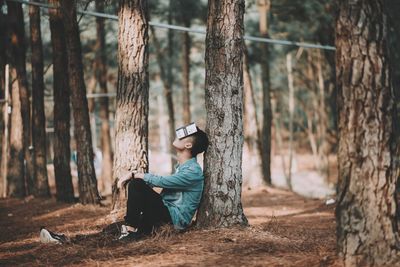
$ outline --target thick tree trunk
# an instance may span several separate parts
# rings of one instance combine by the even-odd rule
[[[151,32],[154,45],[155,46],[157,59],[160,71],[160,75],[163,85],[163,89],[167,105],[168,115],[168,120],[169,130],[168,134],[169,140],[169,154],[173,154],[175,150],[172,144],[175,137],[175,116],[173,100],[171,84],[170,83],[171,80],[168,77],[168,72],[164,66],[163,62],[167,61],[162,54],[161,47],[153,27],[151,27]],[[171,171],[176,163],[176,161],[171,155]]]
[[[183,120],[184,124],[187,124],[191,122],[190,99],[190,43],[190,37],[188,32],[183,32],[185,33],[182,33],[182,69],[182,86],[183,108]],[[185,27],[190,27],[190,21],[184,24]]]
[[[115,144],[113,198],[112,213],[118,216],[124,212],[125,202],[125,191],[116,189],[116,184],[119,177],[128,171],[132,171],[136,170],[142,172],[148,172],[148,132],[149,92],[148,59],[148,10],[147,1],[143,0],[120,0],[120,7],[118,15],[119,19],[118,51],[119,59],[119,64],[117,94],[117,101],[115,125]]]
[[[244,1],[236,1],[230,0],[220,1],[210,0],[208,4],[208,10],[205,63],[206,68],[205,97],[207,117],[206,131],[209,137],[210,144],[205,157],[205,185],[202,202],[199,209],[198,220],[200,226],[225,227],[236,225],[247,225],[247,220],[243,212],[241,201],[242,169],[243,124],[242,120],[243,92],[243,25]]]
[[[8,141],[6,138],[6,121],[5,116],[7,112],[7,103],[0,104],[0,159],[0,198],[6,197],[5,193],[6,183],[6,168],[7,152],[6,145]],[[5,81],[6,57],[7,28],[7,23],[6,16],[1,9],[0,12],[0,99],[5,100],[6,91],[8,88]],[[2,6],[5,0],[0,0],[0,6]]]
[[[47,171],[46,148],[45,116],[44,107],[44,91],[43,68],[43,61],[42,42],[40,26],[40,8],[36,6],[29,6],[31,42],[32,56],[31,60],[32,68],[32,130],[33,156],[34,168],[33,173],[35,190],[34,191],[35,195],[42,197],[46,197],[50,196],[50,191],[48,181]]]
[[[389,39],[390,55],[392,71],[392,82],[394,89],[395,94],[396,116],[396,121],[400,121],[400,67],[398,63],[400,60],[400,16],[398,16],[400,9],[400,2],[397,0],[387,0],[386,3],[386,9],[388,13],[389,27]],[[397,218],[400,222],[400,175],[397,184],[397,199],[398,207]],[[400,124],[398,124],[396,130],[397,142],[400,143]]]
[[[26,195],[25,187],[24,172],[24,166],[23,121],[21,111],[21,103],[19,85],[17,81],[17,72],[15,68],[12,68],[10,77],[13,82],[11,90],[11,107],[12,109],[10,121],[11,128],[10,129],[10,134],[9,143],[10,141],[9,154],[7,164],[7,195],[13,197],[22,197]]]
[[[338,251],[346,266],[397,266],[400,262],[399,246],[400,242],[395,214],[396,210],[395,192],[396,182],[399,176],[400,164],[398,157],[400,150],[400,144],[395,142],[394,133],[395,121],[394,93],[390,81],[389,57],[387,47],[387,17],[383,7],[383,0],[371,1],[354,0],[356,1],[341,1],[339,5],[339,13],[336,26],[337,68],[337,75],[339,114],[339,146],[338,157],[339,171],[338,202],[336,211]]]
[[[99,115],[101,119],[101,138],[102,160],[101,178],[104,186],[103,192],[107,194],[111,194],[112,184],[112,175],[113,153],[111,144],[111,140],[109,118],[109,102],[107,97],[103,97],[99,99]],[[97,52],[96,76],[100,89],[100,93],[106,94],[108,92],[107,87],[107,57],[105,37],[104,19],[100,18],[96,18],[97,40],[96,44]],[[97,12],[104,13],[104,0],[96,0],[96,8]]]
[[[263,184],[262,162],[261,164],[262,153],[260,133],[253,88],[250,72],[249,62],[247,50],[245,46],[244,50],[243,61],[243,80],[244,92],[243,96],[244,108],[243,126],[244,134],[244,151],[248,156],[247,161],[246,159],[247,164],[243,166],[243,173],[248,175],[243,177],[243,185],[252,188],[257,188]]]
[[[269,48],[267,44],[261,42],[262,60],[261,68],[262,72],[262,80],[263,102],[263,115],[262,138],[262,164],[264,180],[267,184],[271,184],[271,130],[272,124],[271,93],[270,77],[269,58]],[[270,0],[259,0],[257,1],[260,17],[260,22],[259,27],[261,36],[267,38],[269,37],[268,30],[268,16],[270,9]]]
[[[74,202],[74,191],[72,181],[70,165],[70,159],[71,155],[70,148],[70,92],[68,71],[64,68],[68,65],[64,25],[62,21],[62,12],[58,9],[49,9],[50,26],[51,36],[53,64],[54,112],[54,157],[53,161],[55,174],[56,190],[56,197],[58,201],[69,202]],[[59,0],[49,0],[49,4],[59,7]]]
[[[11,62],[16,70],[16,72],[19,90],[19,96],[21,103],[21,112],[23,127],[22,131],[23,137],[23,146],[25,163],[24,172],[24,179],[26,184],[25,193],[31,194],[34,187],[32,173],[33,167],[31,154],[29,149],[31,133],[30,113],[30,106],[29,93],[25,62],[25,35],[23,13],[21,4],[13,2],[7,2],[8,10],[8,18],[10,22],[12,34],[11,37],[11,49],[12,57]]]
[[[25,48],[23,16],[21,4],[12,2],[7,2],[9,29],[9,41],[8,60],[11,64],[11,75],[13,83],[11,96],[12,100],[11,128],[10,135],[10,159],[8,162],[8,195],[21,197],[27,194],[26,185],[32,190],[32,181],[29,172],[25,172],[24,159],[29,161],[29,153],[28,149],[29,141],[29,125],[30,115],[29,94],[27,82],[25,63]]]
[[[68,67],[69,79],[69,83],[71,90],[71,101],[73,110],[74,122],[74,135],[77,146],[77,159],[79,183],[79,199],[82,204],[99,204],[100,198],[97,187],[97,183],[93,160],[93,151],[87,100],[82,61],[80,40],[78,24],[76,18],[76,2],[69,0],[60,0],[63,16],[63,20],[65,29]]]

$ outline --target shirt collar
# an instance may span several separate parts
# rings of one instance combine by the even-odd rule
[[[175,169],[177,169],[182,166],[189,164],[190,164],[196,161],[196,157],[192,157],[192,158],[188,160],[182,164],[177,163],[175,166]]]

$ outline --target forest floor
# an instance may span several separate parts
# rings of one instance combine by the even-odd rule
[[[67,204],[57,203],[54,199],[46,200],[28,198],[24,200],[10,199],[0,200],[0,266],[56,266],[73,265],[96,266],[268,266],[340,266],[335,251],[335,228],[334,205],[326,205],[325,200],[305,198],[294,193],[275,188],[265,187],[256,190],[244,190],[243,195],[243,204],[250,226],[243,228],[221,229],[211,229],[205,230],[193,228],[183,233],[175,233],[170,229],[165,228],[154,236],[137,242],[128,243],[114,240],[113,235],[100,233],[107,225],[105,219],[109,213],[110,205],[106,200],[104,207],[86,206],[79,204]],[[71,243],[62,245],[39,243],[39,226],[45,226],[52,231],[64,233],[72,239]]]

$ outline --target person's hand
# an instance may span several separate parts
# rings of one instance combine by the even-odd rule
[[[121,176],[118,180],[117,184],[117,188],[120,189],[125,186],[127,182],[131,179],[132,179],[133,175],[133,173],[131,172],[127,172],[127,173]]]
[[[134,176],[135,178],[142,179],[144,178],[144,173],[135,173]]]

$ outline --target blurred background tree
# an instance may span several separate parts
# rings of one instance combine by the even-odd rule
[[[293,190],[304,194],[322,196],[333,193],[336,180],[335,146],[337,125],[334,52],[330,50],[306,49],[293,46],[285,46],[246,41],[247,51],[247,73],[253,96],[245,106],[253,110],[247,111],[249,124],[244,125],[245,140],[254,142],[254,152],[249,152],[245,147],[243,157],[243,181],[247,188],[257,188],[268,181],[269,176],[273,185],[287,187],[287,177],[292,177]],[[189,121],[195,121],[201,128],[205,127],[206,114],[204,108],[205,48],[205,35],[151,27],[149,37],[149,141],[150,171],[170,173],[175,162],[171,145],[175,128]],[[115,137],[114,121],[116,105],[115,96],[117,85],[117,42],[118,22],[113,19],[97,19],[93,16],[78,14],[84,76],[87,89],[94,156],[94,164],[99,182],[99,189],[104,196],[110,194],[110,165],[115,149]],[[244,27],[245,35],[262,36],[278,39],[333,45],[334,35],[333,25],[335,6],[328,0],[318,1],[313,0],[277,1],[271,0],[267,11],[261,12],[260,1],[250,0],[246,2]],[[49,10],[41,9],[41,24],[43,44],[44,80],[48,171],[50,187],[54,194],[54,180],[67,179],[70,172],[77,197],[76,141],[65,139],[62,144],[70,143],[71,156],[67,155],[66,148],[61,149],[58,121],[68,119],[70,111],[62,107],[60,99],[66,99],[67,95],[59,96],[54,94],[61,85],[56,83],[57,66],[52,59],[61,49],[52,50],[52,37],[57,33],[50,34]],[[149,20],[156,23],[169,23],[180,26],[204,30],[207,12],[207,0],[193,1],[174,0],[166,1],[150,0],[149,5]],[[116,16],[119,4],[117,0],[97,1],[78,1],[78,10],[99,11]],[[270,130],[270,176],[262,165],[263,151],[261,141]],[[292,56],[293,99],[292,124],[290,122],[287,55]],[[306,183],[312,183],[314,178],[323,180],[319,188],[307,189]],[[267,20],[267,35],[260,30],[260,20]],[[31,74],[30,47],[27,49],[27,72]],[[28,8],[23,5],[26,28],[28,27]],[[71,160],[71,170],[60,163]],[[70,133],[73,138],[74,123],[72,119]],[[60,194],[59,200],[72,199]],[[269,73],[269,82],[266,76],[266,65]],[[70,126],[64,124],[64,134]],[[53,0],[49,3],[57,6],[57,1]],[[60,153],[68,158],[61,159]],[[289,147],[290,135],[293,141]],[[67,196],[73,192],[69,188]],[[265,116],[269,111],[271,118]],[[26,32],[26,39],[30,38]]]

